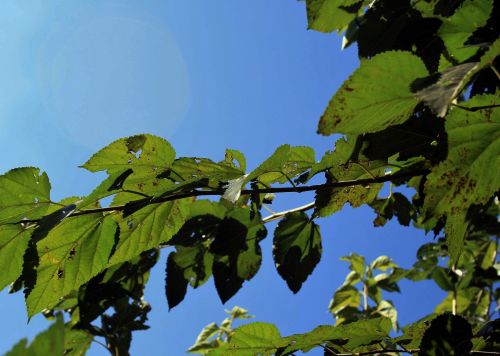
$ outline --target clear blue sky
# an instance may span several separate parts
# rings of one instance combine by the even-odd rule
[[[104,177],[77,168],[96,150],[120,137],[138,133],[152,133],[167,138],[181,156],[203,156],[218,160],[223,158],[224,148],[235,148],[245,152],[251,170],[282,143],[315,147],[318,157],[333,146],[334,138],[315,134],[317,122],[330,97],[358,64],[355,48],[340,52],[340,37],[306,30],[305,4],[294,0],[263,0],[241,1],[219,0],[143,0],[73,0],[4,0],[0,5],[0,118],[1,172],[20,166],[38,166],[49,174],[54,198],[87,194]],[[403,267],[410,267],[419,245],[432,239],[421,231],[401,227],[392,221],[385,228],[373,229],[374,214],[367,208],[345,210],[320,222],[324,247],[322,261],[297,295],[292,294],[274,269],[271,252],[271,233],[263,243],[263,266],[257,276],[224,306],[219,301],[211,281],[197,291],[189,290],[184,302],[169,313],[163,287],[166,250],[152,274],[145,296],[154,309],[150,314],[150,330],[134,333],[131,355],[149,354],[182,355],[204,325],[224,318],[224,309],[237,305],[247,308],[259,321],[275,322],[284,335],[307,331],[321,323],[333,323],[327,308],[329,300],[347,273],[347,264],[338,260],[342,256],[356,251],[370,259],[386,253]],[[28,325],[22,294],[8,295],[4,290],[0,295],[0,353],[5,352],[22,337],[32,337],[48,324],[38,315]],[[390,295],[400,313],[400,323],[406,324],[431,311],[443,294],[427,283],[413,284],[402,282],[403,296]],[[313,196],[290,196],[280,198],[274,209],[279,210],[310,202]],[[89,355],[107,354],[99,345],[93,345]]]

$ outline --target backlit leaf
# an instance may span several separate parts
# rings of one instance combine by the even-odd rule
[[[423,62],[417,57],[408,52],[396,51],[381,53],[369,60],[362,60],[360,66],[341,87],[333,97],[320,120],[318,130],[319,134],[328,135],[335,133],[358,134],[380,131],[391,125],[401,124],[409,118],[418,102],[417,98],[413,94],[410,87],[411,83],[418,78],[425,77],[428,73]]]
[[[484,26],[489,17],[492,10],[493,4],[493,0],[484,0],[480,1],[470,0],[465,0],[460,7],[456,10],[452,16],[443,19],[443,23],[438,32],[444,43],[449,53],[454,60],[460,63],[467,59],[476,53],[480,46],[466,46],[465,43],[477,28]]]
[[[137,175],[153,175],[158,174],[170,167],[175,158],[175,151],[167,141],[159,137],[148,134],[143,134],[119,139],[102,149],[92,156],[82,167],[92,172],[102,171],[105,170],[110,174],[132,168]]]
[[[11,170],[0,176],[0,223],[6,223],[17,222],[23,219],[36,219],[42,217],[46,212],[50,203],[50,185],[48,177],[46,173],[41,173],[38,168],[28,167],[23,168],[18,168]]]
[[[0,228],[0,272],[0,291],[9,284],[15,281],[20,275],[23,269],[23,257],[28,246],[29,241],[33,228],[29,229],[25,229],[19,225],[2,225]]]
[[[95,214],[68,219],[53,228],[46,237],[37,243],[37,249],[39,257],[39,264],[37,268],[37,277],[35,286],[28,295],[26,301],[29,317],[44,309],[52,307],[60,301],[60,299],[90,280],[95,275],[105,269],[114,243],[116,224],[111,218],[105,218],[101,215]]]
[[[319,226],[312,222],[306,214],[301,212],[288,213],[285,218],[280,222],[275,230],[273,242],[273,255],[277,270],[281,277],[286,281],[289,288],[295,293],[299,291],[303,283],[312,272],[320,259],[322,250]]]
[[[192,199],[189,198],[155,204],[148,205],[128,216],[121,219],[119,223],[120,237],[114,253],[110,260],[111,265],[129,260],[139,255],[140,253],[156,247],[163,243],[166,243],[177,233],[184,223],[189,213],[189,207],[192,203]]]
[[[448,157],[435,168],[429,175],[425,185],[426,198],[424,204],[425,213],[428,218],[432,215],[438,217],[443,215],[447,217],[446,229],[447,237],[447,242],[452,259],[456,260],[460,254],[467,226],[465,215],[469,207],[473,204],[485,204],[500,187],[500,182],[495,167],[500,166],[500,157],[498,153],[500,149],[500,115],[498,115],[498,108],[473,111],[469,111],[459,108],[453,108],[447,117],[446,126],[448,137]],[[482,95],[474,97],[467,102],[460,104],[466,107],[484,106],[499,103],[497,95]]]

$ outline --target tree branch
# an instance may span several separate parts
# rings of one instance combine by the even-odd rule
[[[428,174],[431,171],[427,169],[420,169],[413,171],[400,173],[388,174],[377,177],[354,180],[340,181],[322,184],[305,186],[285,187],[276,187],[242,190],[241,195],[261,194],[272,193],[290,193],[288,192],[298,193],[312,191],[322,191],[334,188],[382,183],[396,180],[404,178],[409,178]],[[157,204],[191,197],[208,196],[220,196],[224,194],[225,189],[207,190],[195,190],[169,195],[154,197],[149,197],[132,201],[126,204],[121,205],[76,211],[66,218],[68,218],[91,214],[109,212],[118,212],[126,210],[136,206],[142,207],[153,204]],[[301,207],[274,214],[266,218],[266,222],[281,218],[289,212],[296,211],[304,211],[314,207],[311,203]],[[31,220],[24,220],[14,223],[16,224],[25,223],[37,223],[42,219],[33,219]]]

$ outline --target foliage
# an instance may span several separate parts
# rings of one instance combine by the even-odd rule
[[[82,167],[92,172],[105,171],[109,176],[89,195],[56,202],[51,199],[49,178],[36,167],[15,168],[0,177],[0,289],[10,285],[11,292],[24,291],[29,318],[40,312],[57,321],[29,345],[23,339],[7,354],[84,354],[94,336],[103,337],[111,354],[128,354],[132,332],[145,329],[150,306],[142,299],[150,269],[156,264],[160,248],[172,248],[166,264],[166,298],[171,309],[184,300],[188,285],[195,289],[212,279],[223,304],[259,271],[262,256],[260,243],[268,234],[266,222],[281,219],[273,234],[273,254],[277,270],[292,292],[298,292],[321,258],[321,233],[317,221],[342,209],[348,202],[353,208],[368,204],[376,213],[374,226],[382,226],[391,218],[434,233],[437,239],[422,246],[411,269],[400,268],[386,255],[368,263],[357,253],[344,257],[352,270],[334,294],[329,308],[338,325],[322,325],[309,332],[283,337],[273,324],[258,322],[232,328],[233,320],[249,316],[244,309],[234,308],[220,325],[209,324],[189,351],[212,355],[289,355],[321,346],[326,355],[359,353],[408,352],[429,355],[478,353],[499,348],[499,321],[492,321],[492,308],[499,301],[497,251],[500,181],[495,167],[500,166],[499,31],[497,17],[500,3],[489,0],[372,0],[305,0],[309,27],[318,31],[344,33],[344,47],[356,42],[361,64],[333,96],[318,124],[320,135],[341,134],[333,151],[325,153],[318,162],[311,147],[283,145],[253,171],[247,171],[243,153],[228,149],[220,162],[198,157],[177,157],[174,148],[162,138],[145,134],[119,139],[97,152]],[[400,291],[397,282],[404,278],[415,282],[429,278],[449,294],[432,314],[402,329],[401,335],[391,338],[390,329],[399,330],[396,308],[383,294]],[[316,191],[315,203],[263,217],[260,210],[271,201],[271,193]],[[378,196],[383,184],[389,182],[391,192],[386,198]],[[324,175],[324,184],[307,185],[312,176]],[[101,206],[102,198],[113,197],[110,206]],[[221,196],[219,201],[202,197]]]

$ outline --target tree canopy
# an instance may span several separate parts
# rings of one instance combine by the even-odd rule
[[[309,30],[343,33],[343,48],[356,44],[361,64],[332,97],[318,123],[319,135],[341,134],[333,150],[317,156],[311,147],[283,145],[253,170],[247,168],[244,153],[228,148],[220,161],[199,157],[178,157],[170,142],[148,133],[119,139],[98,151],[81,166],[91,172],[106,172],[107,176],[88,196],[52,201],[50,194],[51,186],[47,174],[34,167],[17,167],[0,176],[0,290],[9,286],[12,293],[23,291],[29,318],[41,312],[55,323],[29,344],[24,338],[6,355],[84,354],[95,337],[103,337],[111,355],[128,355],[132,332],[147,329],[147,316],[152,308],[143,298],[145,284],[162,248],[171,248],[165,269],[165,293],[170,309],[184,300],[188,288],[197,289],[211,278],[223,304],[259,272],[262,256],[260,242],[268,236],[267,222],[280,220],[273,234],[273,256],[277,271],[292,292],[297,294],[322,257],[321,220],[344,208],[368,205],[376,212],[375,226],[383,226],[390,218],[435,234],[435,240],[419,247],[413,267],[402,269],[387,255],[368,262],[358,253],[343,257],[351,270],[332,297],[329,308],[337,325],[321,325],[306,333],[283,336],[272,323],[254,322],[233,329],[232,321],[251,317],[245,309],[235,307],[221,324],[211,323],[201,332],[189,352],[211,355],[291,355],[321,346],[325,355],[375,354],[392,352],[437,355],[493,354],[500,349],[500,322],[493,317],[498,311],[500,291],[495,285],[499,279],[498,249],[499,213],[500,120],[498,3],[491,0],[305,0]],[[432,280],[449,295],[431,313],[415,323],[400,328],[396,310],[385,294],[399,291],[399,280]],[[264,217],[262,210],[283,192],[315,191],[315,202]],[[388,197],[378,195],[384,185],[391,186]],[[104,198],[112,199],[110,205],[100,205]],[[407,193],[392,190],[404,186]]]

